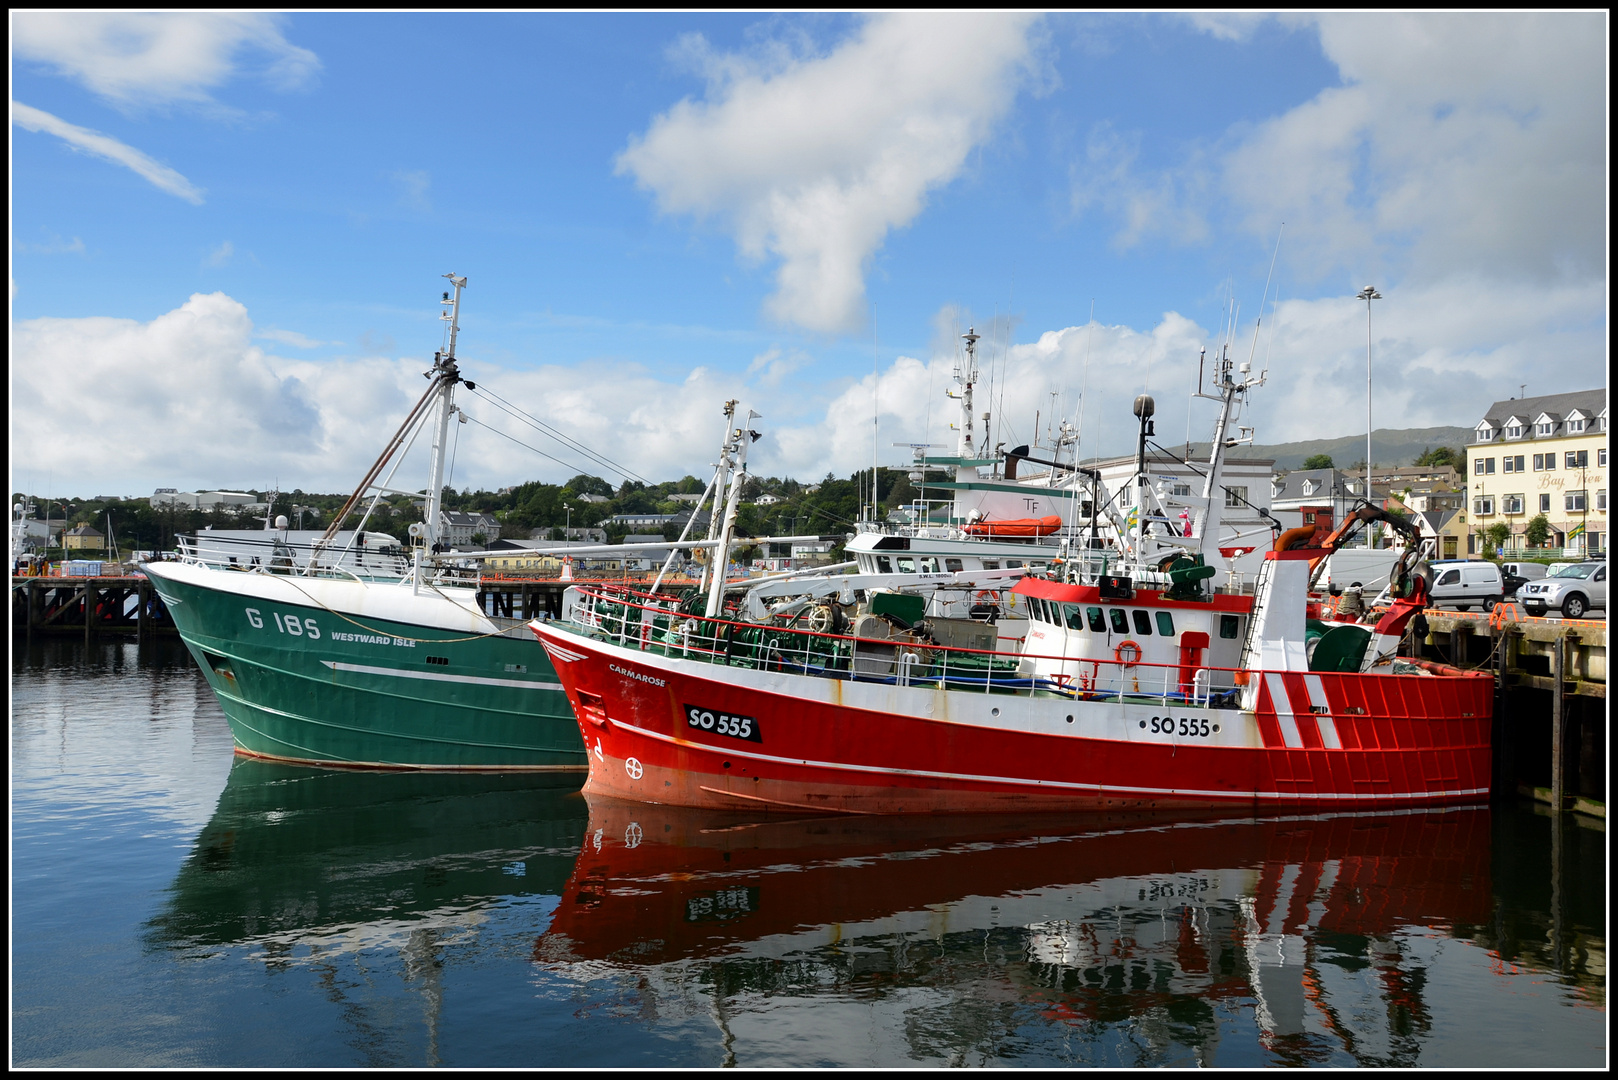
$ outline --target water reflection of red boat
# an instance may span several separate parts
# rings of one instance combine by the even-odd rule
[[[1490,919],[1489,810],[1479,809],[1243,820],[1168,820],[1150,815],[892,818],[846,817],[789,820],[592,799],[585,845],[550,926],[534,947],[537,962],[646,973],[665,962],[791,959],[799,971],[850,949],[869,951],[925,940],[947,952],[957,943],[972,964],[990,938],[1017,959],[973,982],[975,994],[1038,1006],[1046,1018],[1081,1021],[1137,1016],[1176,1001],[1220,999],[1254,1008],[1267,1044],[1284,1051],[1287,1039],[1310,1028],[1344,1023],[1334,1002],[1340,971],[1374,967],[1386,1016],[1423,1016],[1420,982],[1401,967],[1400,933],[1449,934]]]

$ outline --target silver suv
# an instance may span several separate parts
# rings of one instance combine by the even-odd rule
[[[1589,561],[1562,567],[1549,576],[1523,585],[1518,590],[1517,597],[1530,615],[1541,616],[1549,609],[1556,609],[1567,618],[1582,618],[1590,608],[1598,608],[1605,612],[1607,567],[1605,562]]]

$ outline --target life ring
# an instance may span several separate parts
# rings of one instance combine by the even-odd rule
[[[1134,641],[1126,639],[1115,648],[1115,659],[1120,667],[1127,669],[1132,667],[1139,663],[1143,655],[1143,651],[1140,645]],[[1124,658],[1126,650],[1132,650],[1132,656],[1128,659]]]
[[[999,599],[998,594],[995,590],[989,589],[978,590],[974,596],[974,602],[982,604],[997,604]]]

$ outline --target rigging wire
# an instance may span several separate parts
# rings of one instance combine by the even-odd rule
[[[579,473],[587,472],[575,463],[566,461],[523,442],[508,434],[480,421],[463,411],[461,415],[465,416],[468,421],[486,429],[520,446],[569,469],[577,469]]]
[[[623,477],[650,486],[651,481],[588,447],[547,424],[496,394],[479,385],[473,392],[514,418],[527,423],[543,434],[567,448],[584,455],[600,465]]]

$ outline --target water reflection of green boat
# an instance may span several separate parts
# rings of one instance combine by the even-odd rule
[[[524,772],[489,774],[331,770],[237,757],[213,815],[172,884],[168,902],[147,928],[150,947],[188,950],[254,943],[281,953],[305,944],[329,949],[382,942],[425,925],[467,925],[478,921],[478,912],[496,900],[558,895],[575,865],[587,814],[577,775]]]

